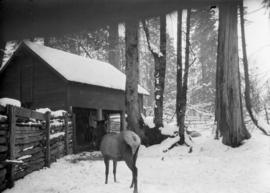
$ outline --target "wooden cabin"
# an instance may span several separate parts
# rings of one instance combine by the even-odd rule
[[[121,114],[121,123],[124,123],[125,101],[125,75],[109,63],[103,62],[96,60],[90,59],[27,41],[21,43],[13,55],[0,71],[0,97],[7,97],[17,99],[21,101],[23,107],[32,109],[43,108],[49,108],[53,110],[63,109],[71,112],[75,114],[76,120],[75,142],[74,151],[76,152],[90,148],[92,130],[96,127],[96,121],[105,119],[111,114]],[[143,95],[150,94],[143,88],[138,85],[140,111],[142,112],[143,102]]]

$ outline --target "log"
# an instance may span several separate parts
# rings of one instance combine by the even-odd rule
[[[0,136],[7,136],[8,133],[7,130],[0,130]]]
[[[0,145],[0,153],[5,152],[8,150],[8,147],[3,145]]]
[[[22,133],[16,133],[16,134],[15,138],[18,139],[23,139],[37,137],[44,136],[45,138],[44,132],[35,132],[33,133],[26,133],[28,134]]]
[[[25,126],[16,125],[16,127],[15,131],[18,132],[24,132],[39,131],[45,131],[41,128],[43,127],[31,126],[27,126],[23,125]]]
[[[15,176],[14,176],[16,180],[17,180],[33,172],[34,171],[38,170],[42,168],[41,166],[45,164],[45,162],[42,163],[38,164],[40,165],[34,165],[30,167],[25,170],[15,173]]]
[[[44,153],[42,152],[38,152],[34,154],[33,153],[31,157],[23,159],[20,159],[25,163],[30,162],[41,158],[44,157]],[[15,158],[18,159],[19,159],[19,157]]]
[[[50,148],[53,149],[57,148],[64,147],[64,142],[62,141],[51,145]]]
[[[27,155],[31,155],[36,154],[40,152],[42,152],[44,154],[45,149],[41,147],[34,147],[34,148],[26,150],[27,151],[23,151],[19,150],[18,152],[18,149],[15,149],[16,154],[16,158]]]
[[[6,123],[7,121],[8,120],[6,115],[0,115],[0,123]]]
[[[0,169],[0,181],[4,181],[5,177],[6,178],[7,171],[4,167],[4,169]]]
[[[22,151],[27,148],[29,148],[33,146],[33,147],[41,145],[43,145],[39,142],[32,142],[32,143],[17,145],[16,144],[15,149],[17,149],[17,152]]]
[[[9,126],[9,125],[5,123],[1,123],[0,126],[0,130],[8,130]]]
[[[44,140],[44,136],[38,136],[34,137],[28,137],[17,139],[16,138],[15,143],[16,145],[23,144],[27,144],[35,142],[38,142]]]
[[[6,152],[2,153],[4,152],[0,153],[0,161],[3,161],[7,159],[8,154],[7,150]]]
[[[7,188],[7,180],[5,179],[4,181],[0,182],[0,192],[1,192]]]
[[[38,168],[39,167],[40,169],[44,167],[45,160],[44,158],[46,157],[43,157],[41,158],[27,162],[21,165],[16,165],[15,169],[15,173],[18,172],[25,170],[26,170],[30,167],[35,166]]]
[[[0,144],[6,144],[7,142],[7,141],[6,137],[0,137]]]
[[[16,135],[21,134],[26,134],[24,135],[33,134],[37,134],[38,133],[42,135],[42,134],[45,135],[45,131],[43,130],[39,130],[33,131],[29,130],[25,131],[27,130],[16,130],[15,134],[16,132]]]
[[[5,107],[1,105],[0,106],[0,114],[4,114],[5,115],[7,111],[6,107]]]

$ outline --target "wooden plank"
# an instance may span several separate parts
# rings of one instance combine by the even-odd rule
[[[47,112],[46,115],[46,131],[45,129],[46,133],[46,146],[45,161],[45,166],[50,167],[50,159],[51,161],[50,154],[51,154],[50,151],[50,112]]]
[[[69,114],[65,113],[65,120],[64,118],[65,128],[64,126],[65,130],[65,154],[67,155],[69,151],[68,147],[69,149],[68,142],[68,115]]]
[[[0,130],[0,136],[7,136],[8,132],[7,134],[7,130]]]
[[[16,145],[15,148],[15,152],[23,151],[24,149],[29,148],[33,146],[33,147],[41,145],[41,143],[39,142],[33,142],[28,144],[24,144]]]
[[[6,137],[0,137],[0,144],[6,144],[7,142],[7,141]]]
[[[44,136],[34,136],[36,137],[31,137],[19,138],[15,140],[15,144],[18,145],[23,144],[27,144],[35,142],[39,142],[44,140]]]
[[[0,115],[0,123],[6,123],[8,119],[7,118],[4,114],[4,116],[2,115]]]
[[[0,126],[0,130],[8,130],[9,126],[10,125],[6,124],[1,123]]]
[[[29,133],[31,132],[24,134],[26,133],[17,133],[16,131],[16,140],[19,139],[31,138],[36,137],[45,136],[45,133],[43,132],[37,132]]]
[[[46,118],[44,114],[34,111],[24,108],[20,107],[21,108],[15,107],[14,108],[15,112],[17,117],[21,117],[30,118],[41,120],[46,120]]]
[[[4,167],[3,169],[0,169],[0,181],[4,181],[5,177],[6,178],[7,171]]]
[[[73,112],[72,116],[73,130],[73,135],[72,139],[73,143],[73,152],[76,153],[77,153],[77,149],[76,144],[77,146],[76,135],[76,116]]]
[[[0,106],[0,114],[6,114],[6,107],[5,107],[1,105]]]
[[[40,163],[39,165],[34,165],[28,168],[27,169],[20,172],[16,173],[14,177],[15,177],[16,181],[17,180],[33,172],[34,171],[41,169],[43,167],[44,163]]]
[[[29,162],[35,161],[36,160],[42,158],[44,159],[45,157],[43,152],[36,152],[38,153],[34,154],[30,157],[24,159],[20,159],[26,164]]]
[[[45,130],[42,126],[36,127],[25,126],[21,127],[22,126],[16,126],[16,133],[28,133],[41,132],[45,132]]]
[[[10,106],[7,107],[7,108],[9,120],[9,133],[10,131],[9,140],[9,158],[10,160],[14,160],[15,158],[15,126],[16,122],[15,111],[16,107]],[[12,188],[14,185],[14,166],[13,164],[9,164],[7,168],[8,168],[8,172],[7,179],[8,181],[7,186],[8,188]]]
[[[42,123],[36,122],[28,122],[20,121],[19,123],[19,120],[16,124],[16,126],[21,127],[31,128],[32,127],[36,127],[40,129],[43,129],[39,127],[42,127]],[[26,121],[28,121],[27,119]]]
[[[5,152],[8,150],[8,146],[4,145],[0,145],[0,153]]]
[[[34,147],[36,148],[29,149],[25,151],[20,151],[16,152],[16,158],[27,155],[31,155],[36,154],[40,152],[42,152],[44,155],[44,148],[40,147]]]

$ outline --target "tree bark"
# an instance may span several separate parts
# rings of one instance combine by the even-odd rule
[[[119,42],[118,25],[118,23],[112,23],[109,28],[109,63],[110,63],[118,69],[120,69],[120,59]]]
[[[153,56],[155,65],[155,70],[154,75],[155,81],[154,79],[155,90],[154,94],[155,98],[154,117],[154,122],[156,127],[159,128],[159,127],[163,127],[163,99],[165,83],[166,63],[166,15],[164,15],[160,17],[160,49],[158,54],[157,51],[158,50],[154,50],[151,45],[150,40],[150,36],[148,28],[145,21],[142,22],[144,31],[145,31],[147,42],[149,49]]]
[[[250,138],[250,135],[246,128],[244,124],[242,112],[241,97],[240,92],[241,94],[240,86],[238,50],[237,22],[237,2],[230,2],[226,3],[220,4],[219,11],[219,24],[218,47],[217,65],[216,96],[216,114],[217,128],[220,133],[222,137],[222,142],[226,145],[233,147],[241,145],[242,141]]]
[[[3,63],[4,56],[5,52],[6,43],[3,39],[2,41],[2,37],[0,37],[0,69],[2,67]]]
[[[181,111],[183,107],[182,108],[181,102],[184,102],[182,101],[183,91],[183,75],[182,56],[182,10],[179,10],[178,12],[177,31],[177,87],[176,106],[176,110],[177,124],[179,128],[179,135],[180,139],[179,143],[182,144],[184,143],[185,139],[184,140],[185,134],[185,127],[182,123],[183,119],[183,112]]]
[[[139,114],[138,91],[138,81],[139,71],[138,67],[139,62],[138,53],[138,21],[135,19],[131,19],[126,22],[125,38],[126,44],[126,78],[126,90],[125,97],[126,111],[128,116],[127,119],[127,128],[134,131],[140,136],[142,136],[142,133],[139,126],[139,120],[140,116]]]
[[[240,4],[240,13],[241,27],[242,45],[243,60],[245,79],[245,100],[246,108],[251,118],[251,119],[257,128],[262,131],[265,135],[269,135],[265,129],[261,126],[259,125],[258,121],[253,112],[251,100],[250,95],[250,89],[249,70],[247,57],[246,44],[245,32],[244,23],[244,13],[243,0]]]
[[[270,124],[270,122],[268,112],[266,105],[265,103],[264,106],[265,113],[267,124]]]

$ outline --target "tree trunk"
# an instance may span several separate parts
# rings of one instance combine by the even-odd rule
[[[179,112],[179,129],[181,132],[180,141],[180,145],[183,144],[184,144],[185,140],[184,136],[185,128],[185,118],[187,101],[187,97],[188,81],[188,77],[190,62],[189,64],[190,46],[190,20],[191,10],[189,9],[187,10],[186,27],[186,39],[185,58],[185,67],[184,71],[183,80],[182,90],[180,94],[179,104],[180,108],[178,114]]]
[[[157,56],[154,57],[155,63],[155,71],[154,75],[155,79],[155,93],[154,91],[155,99],[154,118],[154,122],[157,128],[162,127],[163,127],[163,105],[164,85],[165,81],[166,65],[166,15],[164,15],[160,17],[160,51],[161,55]]]
[[[6,43],[3,39],[2,41],[2,37],[0,37],[0,69],[2,67],[3,63],[4,56],[5,52]]]
[[[156,128],[163,127],[163,103],[164,85],[165,81],[166,65],[166,15],[160,17],[160,50],[158,51],[153,48],[152,47],[150,41],[150,33],[145,21],[142,21],[144,31],[145,31],[146,38],[149,49],[153,56],[155,65],[154,78],[154,83],[155,89],[154,94],[155,98],[154,117],[154,121]]]
[[[119,42],[118,25],[118,23],[112,23],[109,28],[109,63],[110,63],[118,69],[120,69],[120,59]]]
[[[240,5],[240,13],[241,27],[242,45],[243,60],[245,79],[245,100],[246,108],[251,118],[251,119],[258,129],[260,129],[265,135],[269,135],[263,127],[259,125],[257,118],[255,117],[252,109],[252,105],[250,95],[250,87],[249,72],[247,56],[246,45],[245,31],[244,24],[244,13],[243,0]]]
[[[139,126],[139,119],[140,115],[139,114],[138,91],[138,81],[139,71],[138,67],[139,62],[138,53],[138,21],[134,19],[131,19],[126,22],[125,38],[126,44],[126,78],[126,92],[125,97],[126,111],[128,116],[127,119],[127,128],[134,131],[140,136],[142,136],[142,133]]]
[[[265,113],[267,124],[270,124],[270,122],[268,112],[266,105],[265,103],[264,106]]]
[[[219,24],[218,47],[217,67],[216,94],[216,115],[217,127],[222,137],[222,142],[226,145],[233,147],[239,146],[243,140],[250,138],[250,135],[246,128],[244,124],[241,106],[241,94],[239,79],[240,81],[239,72],[238,47],[237,26],[237,2],[227,2],[229,3],[220,4],[219,11]]]
[[[183,74],[182,63],[182,10],[180,10],[178,11],[177,30],[177,87],[176,106],[176,112],[177,124],[179,128],[179,132],[180,142],[181,143],[183,144],[184,136],[185,129],[183,125],[181,125],[181,105],[180,103],[181,99],[181,95],[183,92],[183,79],[182,72]]]

